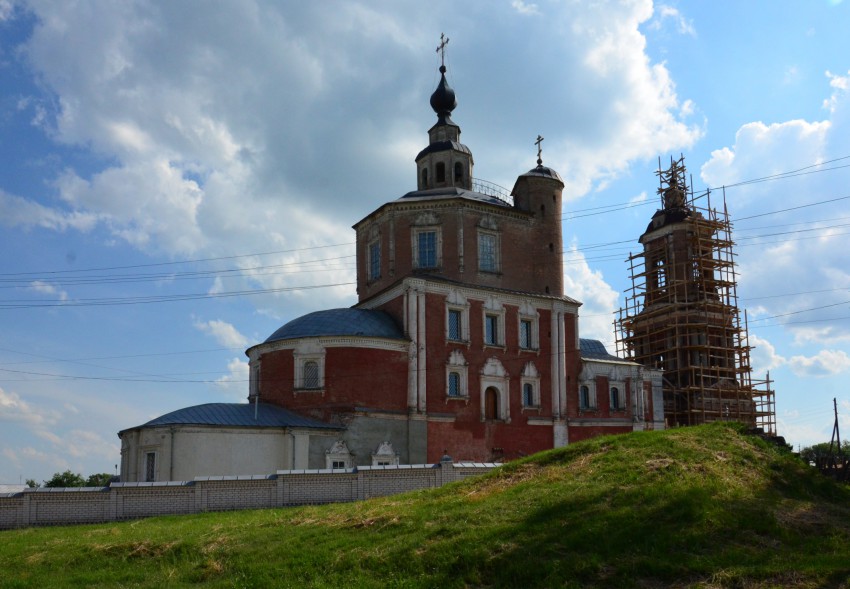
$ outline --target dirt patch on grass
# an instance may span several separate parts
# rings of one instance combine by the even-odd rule
[[[128,559],[141,559],[160,558],[167,554],[174,552],[179,543],[178,541],[159,543],[148,541],[138,541],[123,543],[94,545],[93,550],[101,554]]]

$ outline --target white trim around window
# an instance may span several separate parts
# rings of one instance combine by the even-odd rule
[[[412,265],[414,269],[434,269],[442,267],[442,249],[441,226],[425,226],[412,228],[411,236]],[[433,234],[433,238],[424,237],[429,234]],[[420,252],[420,245],[425,249]]]
[[[625,382],[619,381],[611,381],[609,384],[609,393],[610,411],[626,411],[628,404],[628,397]]]
[[[446,399],[461,399],[468,400],[469,396],[468,387],[468,364],[460,350],[452,351],[446,364]]]

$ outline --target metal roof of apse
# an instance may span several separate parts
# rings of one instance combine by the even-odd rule
[[[256,408],[254,404],[244,403],[208,403],[179,409],[156,418],[138,427],[148,427],[170,425],[195,425],[261,427],[296,427],[330,429],[340,429],[335,426],[316,420],[301,416],[278,406],[264,403],[260,403]],[[255,410],[257,416],[255,420]]]
[[[608,353],[604,345],[600,340],[592,339],[580,338],[580,347],[581,357],[584,359],[607,360],[614,360],[623,362],[623,359]]]
[[[404,334],[391,316],[382,311],[363,309],[344,308],[319,311],[302,316],[291,321],[281,327],[266,339],[266,343],[274,341],[306,337],[329,336],[352,336],[379,337],[395,339],[404,339]]]

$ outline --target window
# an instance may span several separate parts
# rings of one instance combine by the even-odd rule
[[[540,388],[540,375],[533,362],[530,361],[525,364],[521,373],[521,403],[523,408],[539,408],[541,404],[539,392]]]
[[[438,184],[446,181],[446,170],[444,162],[437,162],[435,168],[435,180]]]
[[[535,350],[539,349],[539,316],[537,308],[531,302],[526,300],[521,303],[518,310],[518,318],[519,348],[522,350]]]
[[[534,386],[530,383],[523,383],[522,400],[522,405],[525,407],[531,407],[536,405],[535,403]]]
[[[428,172],[427,168],[423,168],[421,172],[421,189],[424,189],[423,190],[428,188]]]
[[[380,241],[377,240],[370,243],[368,247],[368,280],[373,281],[379,279],[381,275],[381,252]]]
[[[435,268],[438,266],[437,245],[437,235],[436,231],[421,231],[416,234],[417,243],[416,260],[416,266],[419,268]]]
[[[460,161],[454,164],[454,180],[456,185],[463,181],[463,167]]]
[[[530,349],[533,347],[532,336],[532,323],[530,320],[522,319],[520,322],[520,347],[523,349]]]
[[[294,350],[295,371],[294,386],[295,392],[322,392],[325,385],[324,378],[324,371],[325,353],[323,348],[316,342],[305,341]]]
[[[499,316],[490,314],[485,314],[485,345],[499,345],[500,341],[499,336]]]
[[[497,235],[493,233],[479,233],[478,247],[479,261],[479,270],[485,272],[498,272],[498,260]]]
[[[468,365],[461,351],[459,350],[453,350],[450,355],[446,367],[446,394],[448,399],[468,399],[467,383]]]
[[[448,396],[453,397],[460,397],[460,374],[457,372],[450,372],[448,379]]]
[[[304,365],[303,388],[312,389],[320,388],[319,367],[318,363],[315,361],[306,361]]]
[[[597,409],[596,390],[596,384],[595,380],[589,379],[583,382],[579,387],[578,394],[579,392],[579,411],[592,411]]]
[[[462,312],[457,309],[448,309],[448,339],[452,341],[463,341],[462,318]]]
[[[620,389],[617,387],[611,387],[611,406],[612,410],[618,410],[622,408],[622,402]]]
[[[148,452],[145,456],[145,482],[152,482],[156,480],[156,452]]]
[[[346,464],[344,460],[332,460],[331,463],[331,468],[334,469],[344,469],[346,468]]]

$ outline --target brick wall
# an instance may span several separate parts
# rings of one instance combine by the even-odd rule
[[[492,470],[498,464],[488,463],[445,463],[437,464],[361,467],[350,470],[295,470],[279,471],[273,475],[198,478],[189,482],[117,483],[105,488],[29,489],[20,493],[0,495],[0,530],[33,526],[106,522],[154,516],[256,508],[263,508],[353,501],[439,486]]]

